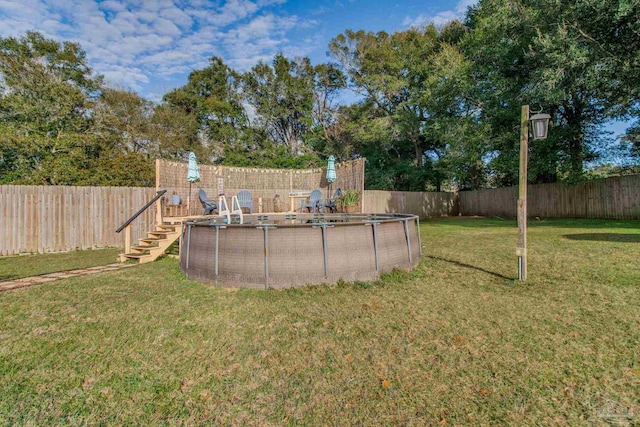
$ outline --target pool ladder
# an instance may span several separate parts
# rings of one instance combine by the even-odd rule
[[[218,202],[218,216],[226,218],[226,223],[231,224],[233,219],[237,218],[239,224],[243,224],[244,220],[242,209],[241,209],[238,198],[232,195],[231,208],[230,210],[225,195],[220,195]]]

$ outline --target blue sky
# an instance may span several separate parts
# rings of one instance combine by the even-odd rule
[[[0,36],[18,36],[29,30],[37,30],[52,38],[77,42],[86,50],[89,61],[94,70],[103,75],[111,86],[130,89],[156,101],[166,92],[185,83],[191,70],[204,68],[211,56],[220,56],[232,67],[243,72],[261,60],[270,61],[278,51],[290,57],[309,56],[314,64],[327,61],[328,41],[348,28],[391,32],[432,21],[439,24],[464,15],[466,8],[476,0],[427,1],[423,0],[390,1],[376,0],[223,0],[215,1],[193,0],[187,1],[173,0],[0,0]]]

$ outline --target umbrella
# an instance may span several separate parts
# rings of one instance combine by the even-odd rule
[[[191,183],[199,181],[200,177],[199,167],[198,167],[195,154],[192,152],[189,153],[188,168],[188,173],[187,180]]]
[[[189,153],[188,168],[188,174],[187,179],[190,184],[189,188],[188,207],[188,215],[190,215],[190,205],[191,187],[192,183],[196,182],[200,180],[200,175],[199,168],[197,164],[195,153],[191,152]]]
[[[326,175],[326,179],[329,184],[329,193],[328,197],[331,197],[331,183],[335,181],[336,180],[335,159],[335,158],[332,154],[328,159],[327,170]]]

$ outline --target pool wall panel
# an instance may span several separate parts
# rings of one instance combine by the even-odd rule
[[[373,250],[373,236],[371,226],[361,224],[348,226],[338,226],[328,229],[328,256],[329,282],[335,282],[341,279],[346,281],[367,280],[371,280],[377,277],[375,270],[375,256]]]
[[[292,228],[278,228],[269,230],[269,287],[276,288],[289,288],[301,284],[324,282],[324,261],[322,245],[322,229],[309,227],[301,228]]]

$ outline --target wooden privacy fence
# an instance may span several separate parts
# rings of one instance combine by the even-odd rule
[[[8,255],[22,253],[54,252],[112,246],[122,247],[124,243],[124,235],[115,233],[116,229],[155,195],[155,189],[136,187],[93,187],[1,185],[0,190],[0,255]],[[153,225],[156,208],[152,207],[134,221],[132,233],[134,239],[142,237]]]
[[[458,215],[457,193],[435,192],[416,192],[392,191],[366,190],[363,194],[363,208],[364,212],[378,213],[408,213],[417,215],[422,218],[429,217],[438,217]]]
[[[640,175],[608,178],[577,185],[551,184],[528,185],[527,208],[529,217],[562,217],[585,218],[622,219],[640,219]],[[461,215],[502,216],[514,217],[517,213],[516,208],[518,193],[518,187],[501,188],[459,192],[460,211]]]
[[[124,246],[124,235],[115,233],[116,229],[155,195],[155,188],[127,187],[90,187],[1,185],[0,190],[0,255],[23,253],[53,252],[111,246],[120,247]],[[528,211],[530,216],[620,219],[640,219],[640,175],[604,179],[574,186],[559,184],[529,185],[528,190]],[[412,213],[424,218],[457,215],[516,216],[517,187],[455,193],[413,192],[367,190],[362,193],[362,207],[365,212],[382,213]],[[271,197],[274,191],[280,191],[284,202],[288,191],[306,190],[322,184],[322,170],[314,170],[297,178],[308,182],[295,184],[290,171],[279,175],[283,189],[269,188],[274,183],[265,183],[265,188],[259,191],[257,183],[244,185],[239,181],[234,186],[245,188],[253,186],[254,196]],[[152,206],[133,222],[133,240],[141,237],[154,226],[155,208]],[[342,174],[344,181],[337,182],[345,188],[361,188],[363,163],[347,165],[354,169]],[[186,180],[178,182],[176,173],[176,184],[189,188]],[[272,206],[265,205],[264,212],[272,212]],[[243,173],[241,168],[233,173]]]
[[[608,178],[577,185],[551,184],[528,185],[528,216],[552,217],[619,219],[640,219],[640,175]],[[364,212],[387,213],[399,212],[419,215],[421,218],[460,215],[500,216],[513,217],[517,215],[518,186],[493,189],[487,189],[454,193],[386,191],[366,190],[363,195]]]

